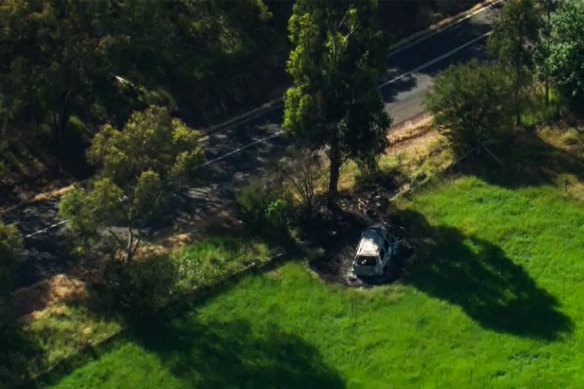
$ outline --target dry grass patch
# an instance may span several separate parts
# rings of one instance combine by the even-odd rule
[[[30,319],[34,320],[44,315],[47,309],[63,302],[80,302],[87,298],[86,282],[73,277],[63,274],[59,274],[37,283],[29,287],[23,288],[16,291],[13,296],[14,315],[26,321]]]
[[[584,129],[581,125],[571,126],[565,123],[561,123],[553,126],[547,126],[541,129],[538,133],[539,137],[546,143],[560,150],[570,153],[575,156],[581,156],[584,152]]]
[[[49,191],[37,194],[29,202],[43,202],[54,199],[60,198],[69,193],[74,189],[74,185],[70,185],[68,186]]]

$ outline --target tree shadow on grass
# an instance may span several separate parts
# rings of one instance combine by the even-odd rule
[[[563,174],[572,174],[580,180],[584,180],[584,161],[578,156],[566,151],[557,148],[545,142],[534,133],[520,132],[510,139],[497,145],[489,146],[489,149],[493,152],[503,165],[501,165],[485,152],[478,156],[473,156],[462,161],[453,170],[458,173],[475,175],[492,184],[508,188],[516,188],[530,186],[537,186],[549,184],[557,184],[558,177]]]
[[[18,324],[0,317],[0,389],[15,387],[28,380],[32,361],[41,351],[40,346],[35,342],[20,328]]]
[[[491,243],[473,236],[466,236],[455,228],[444,226],[431,226],[422,214],[411,211],[405,211],[399,216],[408,228],[413,242],[417,247],[417,254],[406,267],[404,282],[412,285],[429,295],[439,298],[461,307],[467,315],[484,327],[496,331],[527,337],[551,341],[573,331],[574,324],[570,318],[559,311],[557,299],[539,286],[522,267],[512,262],[501,249]]]
[[[254,331],[248,322],[241,320],[226,322],[200,322],[194,314],[184,318],[169,320],[153,320],[135,327],[133,332],[140,343],[158,354],[174,375],[196,387],[207,388],[268,388],[279,387],[302,388],[343,388],[344,384],[338,372],[324,362],[317,349],[296,336],[282,331],[275,327],[266,328],[260,333]]]

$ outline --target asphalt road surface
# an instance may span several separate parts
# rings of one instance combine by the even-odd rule
[[[288,142],[281,132],[282,104],[254,115],[250,118],[208,134],[205,147],[207,160],[212,162],[207,166],[210,170],[209,180],[205,185],[190,190],[188,197],[194,211],[184,217],[193,220],[211,220],[232,206],[235,193],[254,176],[262,175],[269,163],[283,154]],[[455,63],[464,63],[474,58],[485,59],[486,36],[501,7],[495,6],[450,27],[412,46],[389,55],[387,73],[380,88],[386,105],[395,125],[408,120],[423,112],[423,96],[431,85],[436,73]],[[26,286],[52,275],[65,272],[75,263],[61,228],[50,228],[47,233],[37,234],[25,240],[26,257],[17,274],[18,286]],[[57,200],[22,207],[2,216],[5,223],[16,223],[25,236],[59,222],[57,215]]]
[[[473,59],[487,60],[486,49],[487,35],[502,6],[495,5],[463,21],[453,25],[414,45],[389,55],[387,73],[381,83],[380,89],[384,99],[386,108],[393,119],[394,125],[408,120],[424,112],[423,99],[437,73],[453,64],[467,62]],[[248,181],[250,176],[261,175],[267,166],[266,162],[283,154],[287,140],[281,135],[282,109],[281,103],[250,120],[209,135],[206,148],[207,159],[214,162],[210,165],[215,179],[210,187],[197,190],[192,194],[211,204],[211,199],[204,194],[216,196],[227,199],[232,198],[236,188]],[[206,207],[202,201],[201,206]]]

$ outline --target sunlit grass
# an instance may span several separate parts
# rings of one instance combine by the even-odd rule
[[[240,239],[215,237],[189,246],[175,254],[179,267],[179,273],[178,286],[180,290],[187,292],[196,288],[213,284],[226,277],[253,265],[264,263],[270,259],[272,254],[270,250],[265,244],[254,242],[246,242]]]
[[[254,387],[378,387],[579,388],[584,380],[584,337],[581,328],[584,317],[580,306],[584,293],[584,207],[559,190],[548,186],[511,189],[488,184],[476,178],[464,178],[429,189],[411,202],[402,202],[400,215],[417,244],[417,254],[408,266],[401,282],[368,290],[357,290],[324,283],[301,262],[290,263],[266,274],[248,277],[229,290],[179,318],[137,330],[137,335],[120,348],[83,367],[61,381],[54,388],[107,388],[152,387],[163,388]]]
[[[37,341],[41,358],[37,361],[30,361],[31,365],[36,362],[37,366],[29,366],[33,374],[42,372],[62,360],[75,355],[79,350],[91,345],[97,345],[120,332],[123,327],[119,321],[101,318],[93,313],[86,307],[82,305],[68,305],[64,303],[59,303],[48,308],[39,316],[25,325],[26,333]]]

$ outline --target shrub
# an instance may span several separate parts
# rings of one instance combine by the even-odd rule
[[[9,225],[5,225],[0,222],[0,297],[8,293],[12,286],[13,282],[13,275],[15,268],[22,257],[23,247],[23,241],[20,233],[15,226]]]
[[[280,160],[275,167],[274,174],[280,182],[289,184],[290,187],[302,202],[302,206],[305,211],[311,212],[313,208],[316,188],[316,183],[318,176],[322,171],[322,165],[318,153],[303,148],[295,147],[288,147],[286,157]]]
[[[254,180],[246,187],[241,190],[236,197],[236,201],[238,205],[239,216],[245,225],[248,232],[252,235],[262,236],[271,239],[278,239],[288,235],[288,228],[292,213],[291,201],[289,195],[280,190],[269,190],[262,185],[260,181]]]
[[[154,313],[164,307],[170,300],[174,291],[177,278],[177,264],[171,257],[165,254],[149,254],[148,256],[126,263],[119,261],[113,261],[109,262],[104,274],[105,286],[105,294],[103,301],[107,308],[124,313],[128,313],[140,317]]]
[[[554,81],[557,86],[559,91],[567,101],[571,102],[573,108],[577,109],[581,112],[584,101],[584,66],[582,66],[584,55],[584,41],[582,37],[584,33],[584,2],[580,1],[567,1],[563,2],[558,2],[558,8],[552,15],[552,43],[550,49],[549,65]]]
[[[503,69],[495,66],[480,64],[474,61],[467,65],[461,65],[451,66],[437,77],[433,88],[426,98],[426,106],[434,116],[439,129],[451,142],[456,152],[461,153],[471,150],[478,151],[488,143],[500,139],[505,134],[505,130],[511,127],[513,108],[507,99],[512,93],[510,81]]]

